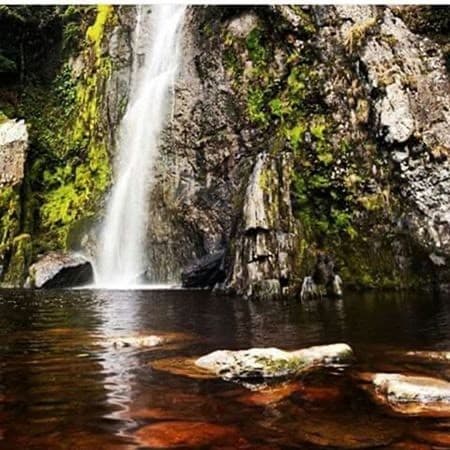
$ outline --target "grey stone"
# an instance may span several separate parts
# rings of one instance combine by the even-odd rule
[[[368,388],[374,400],[389,408],[396,413],[401,414],[415,416],[438,417],[450,417],[450,383],[441,379],[425,376],[404,375],[392,373],[379,373],[368,376],[372,383],[372,388]]]
[[[83,286],[93,282],[93,269],[91,263],[86,258],[79,254],[58,252],[49,252],[36,262],[30,266],[29,272],[30,274],[27,283],[28,287],[41,288],[67,288]]]
[[[226,380],[258,378],[273,378],[289,376],[294,376],[314,368],[339,365],[352,363],[353,357],[353,350],[346,344],[341,343],[314,347],[289,352],[274,348],[254,348],[246,350],[233,351],[229,350],[219,350],[197,359],[194,363],[200,368],[205,369]]]
[[[16,186],[22,182],[24,175],[24,170],[28,147],[28,133],[24,120],[8,120],[0,124],[0,186]]]

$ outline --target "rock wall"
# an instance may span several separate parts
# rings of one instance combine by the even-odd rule
[[[150,228],[152,265],[157,267],[164,252],[166,273],[177,279],[178,270],[193,258],[226,249],[227,280],[218,287],[254,297],[275,297],[283,293],[298,293],[303,276],[313,273],[318,255],[328,254],[334,259],[345,284],[363,287],[408,287],[440,282],[445,276],[447,231],[444,226],[448,140],[448,75],[440,44],[410,32],[401,18],[402,10],[379,7],[273,7],[257,8],[191,8],[184,42],[185,65],[176,89],[174,112],[162,150],[159,181],[152,195],[159,212]]]
[[[4,120],[0,125],[0,228],[1,232],[0,239],[0,275],[8,286],[22,285],[25,279],[25,273],[31,261],[31,239],[29,234],[20,233],[20,222],[24,214],[20,200],[20,192],[24,178],[25,164],[28,151],[28,133],[24,121]]]

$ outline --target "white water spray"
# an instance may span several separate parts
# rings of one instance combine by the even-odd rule
[[[159,139],[172,103],[172,90],[179,63],[179,43],[182,33],[182,28],[185,6],[181,5],[153,5],[149,15],[149,7],[143,6],[138,7],[133,53],[134,61],[129,104],[120,126],[117,157],[115,169],[116,178],[108,204],[100,241],[96,264],[96,284],[101,286],[126,288],[136,284],[139,277],[145,270],[147,262],[145,256],[147,219],[150,212],[149,195],[153,182],[154,163],[158,155]]]

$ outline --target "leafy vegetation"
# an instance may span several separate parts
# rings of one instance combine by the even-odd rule
[[[35,250],[40,251],[65,247],[71,231],[79,220],[92,216],[96,211],[109,182],[110,167],[101,109],[103,100],[104,85],[111,72],[111,64],[108,57],[102,55],[100,50],[104,31],[113,19],[113,11],[111,7],[99,6],[95,21],[86,30],[86,40],[81,55],[86,65],[81,77],[75,78],[72,68],[68,63],[64,64],[57,75],[49,86],[26,86],[22,107],[22,114],[30,125],[31,149],[31,164],[28,175],[30,187],[26,201],[36,210],[34,224],[28,224],[28,228],[34,229],[38,243]],[[81,11],[75,10],[71,14],[79,15]]]

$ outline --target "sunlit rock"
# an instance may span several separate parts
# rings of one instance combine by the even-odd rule
[[[226,350],[219,350],[198,358],[166,358],[150,362],[152,368],[192,378],[201,379],[221,378],[225,380],[244,380],[287,377],[294,376],[321,367],[345,366],[352,362],[354,357],[352,349],[345,343],[312,347],[290,352],[274,348],[255,348],[247,350],[234,351]]]
[[[14,186],[20,183],[24,176],[25,161],[28,148],[28,134],[26,126],[23,120],[18,121],[12,120],[8,120],[0,124],[0,187],[7,185]]]
[[[416,416],[443,417],[450,417],[450,383],[441,379],[425,376],[413,376],[397,374],[377,373],[379,374],[366,374],[365,378],[372,383],[366,388],[376,402],[390,409],[395,413]]]
[[[338,364],[346,364],[352,361],[353,355],[352,349],[346,344],[334,344],[326,346],[320,346],[289,352],[274,348],[256,348],[237,351],[219,350],[204,356],[195,361],[196,366],[211,372],[224,379],[269,378],[282,377],[297,374],[317,366],[322,366]]]
[[[139,442],[149,447],[156,448],[197,447],[209,445],[216,443],[233,444],[239,442],[239,435],[234,427],[205,422],[177,421],[168,421],[153,424],[143,427],[136,432],[136,436]]]
[[[93,282],[93,269],[91,263],[80,254],[59,252],[49,252],[30,267],[29,272],[29,277],[27,281],[27,286],[37,288],[65,288],[82,286]]]

